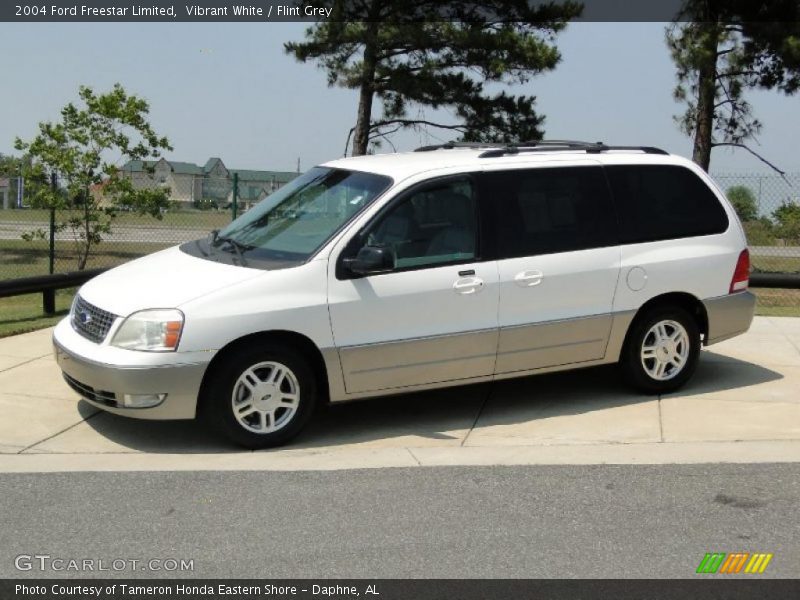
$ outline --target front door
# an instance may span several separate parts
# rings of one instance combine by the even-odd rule
[[[475,186],[469,176],[437,180],[414,188],[395,199],[344,248],[329,268],[329,306],[334,337],[340,356],[347,393],[353,394],[488,376],[493,374],[497,343],[497,312],[499,296],[497,262],[482,260],[479,230],[480,217]],[[359,277],[342,272],[341,261],[365,245],[389,248],[394,258],[394,268],[388,272]]]

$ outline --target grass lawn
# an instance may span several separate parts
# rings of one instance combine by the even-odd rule
[[[56,291],[56,314],[52,316],[43,315],[42,298],[42,293],[18,296],[9,298],[0,298],[0,337],[5,337],[53,326],[68,313],[75,290],[69,289]]]
[[[781,273],[800,273],[800,258],[794,257],[779,257],[755,256],[751,254],[751,261],[753,270],[758,272]]]
[[[136,213],[120,212],[114,220],[114,224],[125,225],[140,225],[150,227],[181,228],[197,228],[206,229],[221,228],[231,222],[232,214],[230,210],[214,211],[215,210],[199,211],[169,211],[163,215],[161,220],[148,215],[141,215]],[[4,210],[0,209],[0,221],[24,223],[49,223],[49,211],[36,209],[13,209]],[[57,219],[65,219],[67,214],[60,210],[57,214]]]
[[[0,280],[48,274],[48,245],[46,241],[0,240]],[[86,267],[88,269],[114,266],[146,254],[160,250],[174,244],[119,242],[103,242],[93,249]],[[70,242],[56,241],[55,273],[77,270],[77,259],[74,245]]]
[[[756,288],[750,288],[757,296],[756,314],[768,316],[781,316],[800,317],[800,290],[796,289]]]

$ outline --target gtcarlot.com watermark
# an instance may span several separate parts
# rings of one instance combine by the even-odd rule
[[[54,556],[47,554],[20,554],[15,557],[14,566],[19,571],[52,572],[124,572],[139,571],[162,572],[194,572],[194,559],[162,558],[71,558]]]

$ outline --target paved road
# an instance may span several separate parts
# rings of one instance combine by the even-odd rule
[[[706,551],[742,551],[775,553],[766,575],[776,577],[800,576],[800,465],[796,464],[727,465],[456,467],[288,473],[269,472],[0,474],[0,577],[44,575],[38,572],[18,573],[13,566],[14,555],[41,553],[67,558],[194,558],[194,577],[563,577],[691,577]]]

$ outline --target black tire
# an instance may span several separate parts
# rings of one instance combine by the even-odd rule
[[[630,329],[620,358],[620,366],[625,380],[637,390],[650,394],[660,394],[675,391],[684,385],[693,375],[697,366],[701,344],[700,332],[695,318],[684,309],[676,306],[656,307],[637,317]],[[675,346],[658,348],[652,359],[643,358],[642,351],[645,341],[650,346],[659,344],[651,331],[658,323],[676,323],[682,326],[688,338],[687,355],[679,367],[669,363],[663,375],[667,379],[658,379],[656,371],[658,362],[667,362],[654,358],[656,352],[663,352],[665,358],[676,355]],[[677,328],[667,325],[667,332],[677,332]],[[679,343],[678,348],[682,349]]]
[[[237,444],[250,449],[273,447],[284,444],[300,432],[313,414],[317,401],[317,383],[312,369],[303,355],[294,349],[280,345],[267,343],[253,345],[233,350],[218,363],[208,377],[201,394],[201,418],[214,430]],[[254,404],[253,408],[271,408],[278,401],[269,398],[291,393],[294,385],[297,404],[292,413],[291,407],[272,408],[272,422],[260,420],[263,412],[269,420],[269,410],[257,410],[240,418],[234,413],[234,394],[237,394],[237,405],[248,411],[250,407],[246,406],[248,399]],[[265,363],[283,366],[292,374],[283,377],[277,387],[269,381],[276,372],[280,377],[280,367],[266,367]],[[272,385],[268,392],[259,399],[251,395],[251,389]],[[258,367],[250,373],[259,377],[254,386],[252,376],[248,378],[250,387],[240,379],[252,367]],[[265,428],[261,433],[252,429]],[[270,426],[278,428],[269,431]]]

